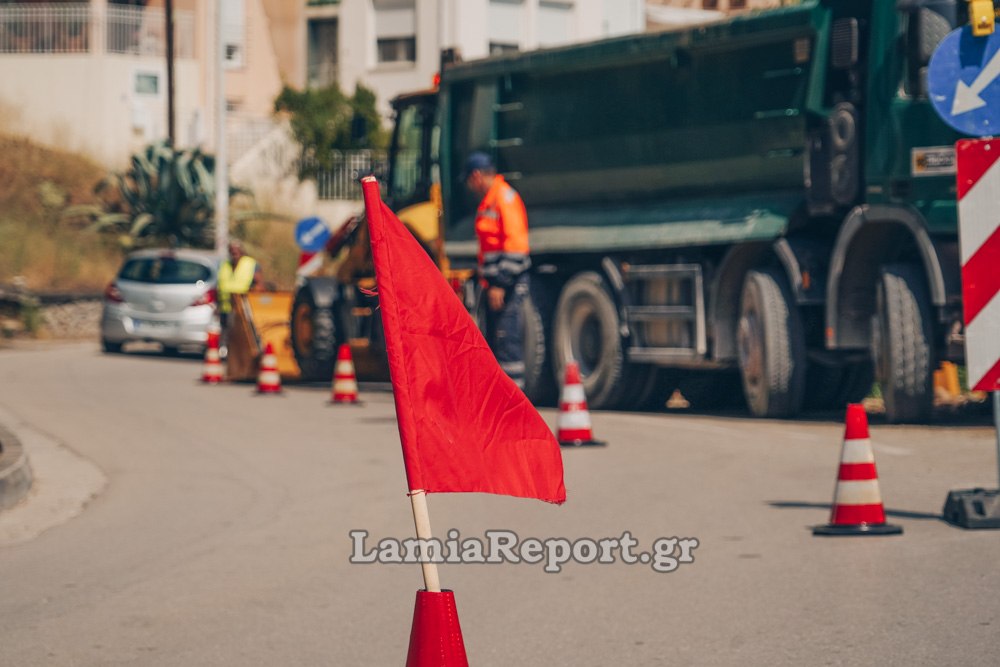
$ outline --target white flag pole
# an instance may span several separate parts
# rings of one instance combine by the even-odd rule
[[[418,539],[424,541],[432,539],[432,535],[426,499],[426,494],[424,490],[411,490],[410,496],[416,531]],[[421,549],[422,558],[421,565],[426,591],[436,593],[441,591],[436,563],[429,561],[430,549]]]

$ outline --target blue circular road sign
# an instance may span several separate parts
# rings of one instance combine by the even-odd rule
[[[988,36],[974,37],[969,25],[950,32],[940,43],[931,58],[928,73],[928,86],[930,98],[936,111],[946,123],[960,132],[974,136],[988,136],[1000,134],[1000,55],[1000,31]]]
[[[295,239],[298,246],[305,252],[317,252],[322,249],[332,234],[323,220],[317,217],[311,217],[302,220],[297,223],[295,230]]]

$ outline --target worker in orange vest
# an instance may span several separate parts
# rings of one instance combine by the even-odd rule
[[[523,338],[524,320],[524,301],[529,293],[529,270],[531,263],[529,252],[527,213],[521,197],[497,172],[491,157],[485,153],[476,151],[467,157],[464,174],[467,187],[482,198],[476,213],[475,227],[480,247],[478,260],[487,303],[487,335],[499,365],[518,386],[523,388],[525,371]]]

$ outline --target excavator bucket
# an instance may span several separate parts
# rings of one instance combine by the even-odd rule
[[[295,360],[290,338],[289,317],[294,296],[293,292],[254,292],[244,295],[233,295],[233,311],[228,343],[227,379],[233,381],[251,381],[257,378],[259,360],[266,345],[270,343],[277,358],[278,370],[283,379],[293,380],[299,378],[300,370]]]

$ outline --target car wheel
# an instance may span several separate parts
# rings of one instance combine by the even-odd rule
[[[123,348],[123,343],[119,342],[113,342],[106,340],[102,340],[102,349],[104,353],[109,354],[118,354],[122,352]]]

